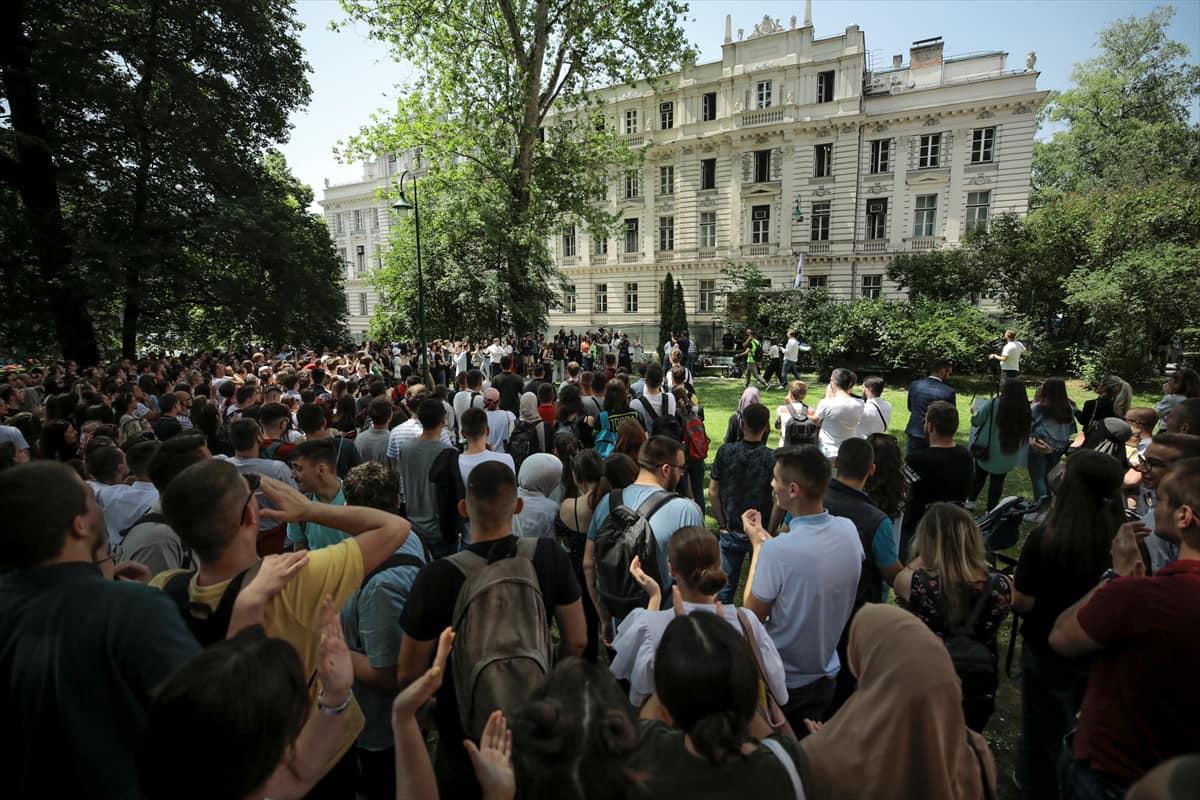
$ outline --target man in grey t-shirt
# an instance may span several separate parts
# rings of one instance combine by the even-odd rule
[[[396,470],[404,489],[405,515],[416,531],[437,556],[443,548],[438,515],[437,491],[430,478],[431,469],[438,456],[450,447],[441,440],[446,416],[442,402],[436,398],[426,398],[417,406],[417,417],[423,430],[419,438],[407,440],[399,448],[396,459]]]
[[[372,423],[371,428],[358,434],[355,439],[355,446],[364,461],[375,461],[388,466],[387,451],[390,432],[388,427],[392,414],[392,404],[384,397],[380,397],[371,401],[368,407],[368,415]]]

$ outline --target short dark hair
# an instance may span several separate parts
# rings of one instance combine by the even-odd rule
[[[146,476],[148,468],[161,445],[157,440],[139,442],[131,447],[125,454],[129,472],[135,476]]]
[[[829,461],[815,445],[802,445],[801,446],[780,448],[775,451],[775,462],[786,480],[805,483],[805,496],[811,500],[823,497],[832,475],[831,465]]]
[[[504,355],[501,359],[500,363],[502,371],[508,371],[512,366],[513,360],[511,355]]]
[[[959,424],[959,414],[957,408],[949,402],[940,400],[931,402],[926,409],[925,420],[938,435],[944,437],[951,437],[957,432]]]
[[[304,434],[311,434],[320,431],[325,424],[325,412],[321,407],[314,403],[305,403],[296,411],[296,418],[298,426]]]
[[[245,402],[253,397],[257,392],[257,385],[250,383],[246,383],[237,389],[236,394],[236,403],[240,406]]]
[[[830,381],[839,389],[846,391],[853,387],[856,381],[856,376],[851,370],[843,368],[837,368],[832,371]]]
[[[742,415],[742,423],[746,430],[756,433],[768,430],[770,422],[770,413],[766,406],[760,403],[752,403],[745,408]]]
[[[232,423],[229,427],[230,440],[235,450],[239,452],[249,450],[255,446],[262,431],[258,421],[250,418],[242,418]]]
[[[202,451],[207,445],[206,437],[199,433],[182,433],[161,444],[148,465],[148,475],[161,495],[171,481],[188,467],[208,458]]]
[[[652,469],[663,464],[674,464],[676,455],[685,452],[682,443],[674,438],[663,435],[650,436],[642,445],[638,454],[640,465],[653,465]]]
[[[477,407],[472,407],[465,410],[460,418],[459,426],[461,434],[466,438],[470,439],[480,437],[486,432],[488,425],[488,420],[486,412],[482,409]]]
[[[372,423],[379,426],[385,425],[390,421],[392,413],[392,405],[390,401],[385,398],[380,397],[371,401],[368,407],[368,415]]]
[[[477,509],[486,516],[490,516],[494,512],[512,513],[505,510],[506,506],[514,505],[517,494],[516,476],[513,471],[507,464],[494,461],[489,461],[478,465],[471,470],[466,489],[466,497],[469,507]]]
[[[259,421],[264,428],[273,425],[281,419],[290,418],[290,413],[287,407],[281,403],[268,403],[263,405],[259,412]]]
[[[1165,422],[1177,428],[1186,425],[1190,434],[1195,435],[1200,434],[1200,398],[1187,398],[1177,405],[1173,411],[1168,413]]]
[[[883,393],[885,387],[885,383],[883,378],[879,376],[868,376],[863,382],[864,389],[870,392],[873,396],[878,397]]]
[[[468,387],[480,387],[484,380],[484,375],[482,371],[478,369],[469,369],[466,374],[466,380]]]
[[[952,363],[948,360],[943,358],[933,361],[928,372],[932,374],[948,369],[952,369]]]
[[[126,461],[124,451],[114,445],[107,444],[89,448],[85,457],[86,472],[96,480],[107,483],[116,480],[119,466]]]
[[[178,405],[179,401],[178,397],[172,392],[167,392],[159,396],[158,400],[160,413],[165,413],[171,411]]]
[[[1179,459],[1187,459],[1200,457],[1200,435],[1162,432],[1154,436],[1152,442],[1160,446],[1169,448],[1179,453]]]
[[[543,383],[537,386],[537,397],[539,404],[553,403],[555,399],[555,391],[553,386],[549,383]]]
[[[346,474],[343,483],[344,498],[347,505],[368,507],[392,513],[396,512],[399,506],[399,481],[395,472],[377,461],[371,460],[357,465]]]
[[[661,366],[655,363],[646,367],[645,374],[645,381],[647,388],[656,389],[662,385],[664,377],[663,370]]]
[[[1170,507],[1175,508],[1186,505],[1190,507],[1194,513],[1200,513],[1200,457],[1188,457],[1173,462],[1167,469],[1159,486],[1160,494],[1165,483]],[[1200,547],[1200,528],[1192,528],[1186,531],[1181,531],[1181,538],[1185,538],[1188,546],[1193,548]]]
[[[199,462],[188,467],[169,483],[161,496],[162,509],[168,523],[184,544],[193,550],[202,562],[209,563],[219,559],[238,529],[249,488],[244,477],[228,461],[212,459]]]
[[[316,463],[325,463],[332,469],[336,469],[337,461],[337,447],[333,438],[325,438],[305,441],[300,443],[293,449],[292,459],[301,459]]]
[[[261,626],[252,626],[199,652],[165,680],[154,693],[147,714],[146,729],[135,757],[141,794],[149,800],[183,797],[244,797],[269,779],[289,745],[297,739],[309,712],[310,702],[301,660],[292,645],[281,639],[269,638]],[[181,793],[180,768],[187,770],[187,791]],[[238,697],[237,703],[228,702],[229,697]]]
[[[61,553],[73,520],[87,513],[87,487],[71,467],[57,461],[41,460],[16,466],[0,473],[0,517],[4,522],[0,534],[0,568],[26,570],[53,559]]]
[[[417,407],[416,415],[424,431],[430,431],[442,424],[446,417],[445,407],[440,399],[429,397],[420,402]]]
[[[836,459],[836,464],[839,477],[845,477],[852,480],[859,480],[868,477],[870,470],[874,463],[874,448],[867,440],[856,437],[852,437],[845,440],[840,444]]]

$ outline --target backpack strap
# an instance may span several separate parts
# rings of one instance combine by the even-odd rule
[[[420,568],[424,566],[426,562],[414,555],[405,553],[394,553],[387,559],[364,577],[361,585],[365,588],[374,577],[387,570],[398,567],[415,567]]]
[[[794,408],[790,401],[785,404],[793,421],[801,422],[803,421],[797,413]]]
[[[214,610],[205,604],[192,601],[190,595],[190,583],[196,573],[192,571],[179,572],[164,584],[163,590],[175,603],[183,615],[185,622],[195,635],[200,625],[220,633],[218,640],[227,634],[228,629],[236,599],[241,590],[247,574],[257,566],[259,562],[232,578],[220,598],[217,606]],[[202,647],[214,642],[200,641]]]
[[[654,411],[647,399],[643,395],[639,400],[642,406],[651,417],[651,425],[658,418],[659,414]]]
[[[669,502],[680,496],[673,492],[661,491],[651,494],[637,509],[637,513],[648,521]]]
[[[807,800],[800,775],[792,758],[783,745],[776,739],[768,737],[758,741],[776,757],[787,773],[795,795],[796,800]]]
[[[132,530],[140,525],[153,523],[160,524],[168,524],[165,515],[159,511],[148,510],[140,517],[127,527],[121,530],[119,534],[120,539],[123,540]]]
[[[660,406],[661,414],[665,417],[668,413],[668,396],[666,392],[660,392],[661,396],[661,402]]]

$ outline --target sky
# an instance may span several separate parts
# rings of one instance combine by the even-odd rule
[[[907,54],[912,41],[942,35],[947,57],[977,51],[1003,50],[1009,52],[1008,69],[1022,68],[1027,51],[1036,51],[1039,89],[1069,89],[1072,66],[1094,56],[1098,32],[1116,19],[1145,15],[1162,3],[1128,0],[813,0],[813,23],[817,38],[838,34],[853,23],[865,32],[866,46],[877,67],[889,66],[893,54]],[[332,153],[336,143],[369,124],[373,113],[394,107],[398,85],[412,77],[411,66],[395,62],[386,44],[369,40],[365,25],[349,24],[336,33],[329,30],[330,21],[346,19],[337,0],[297,0],[298,15],[305,28],[300,37],[312,69],[309,78],[313,91],[309,105],[291,115],[292,138],[281,147],[294,172],[320,196],[325,182],[339,183],[361,179],[361,164],[340,164]],[[739,27],[748,34],[765,13],[787,27],[792,14],[803,24],[804,0],[692,0],[684,27],[690,41],[700,49],[699,63],[719,60],[726,14],[731,14],[734,38]],[[1174,0],[1176,12],[1168,34],[1190,47],[1192,64],[1200,57],[1200,0]],[[1193,109],[1193,119],[1200,115],[1200,106]]]

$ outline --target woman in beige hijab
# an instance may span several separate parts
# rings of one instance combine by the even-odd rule
[[[800,742],[811,764],[810,796],[822,798],[920,798],[924,800],[978,800],[995,796],[996,767],[984,738],[968,730],[963,717],[959,681],[944,644],[914,615],[893,606],[867,604],[857,613],[851,627],[848,655],[849,667],[858,679],[858,689],[825,725],[810,724],[811,734]]]

